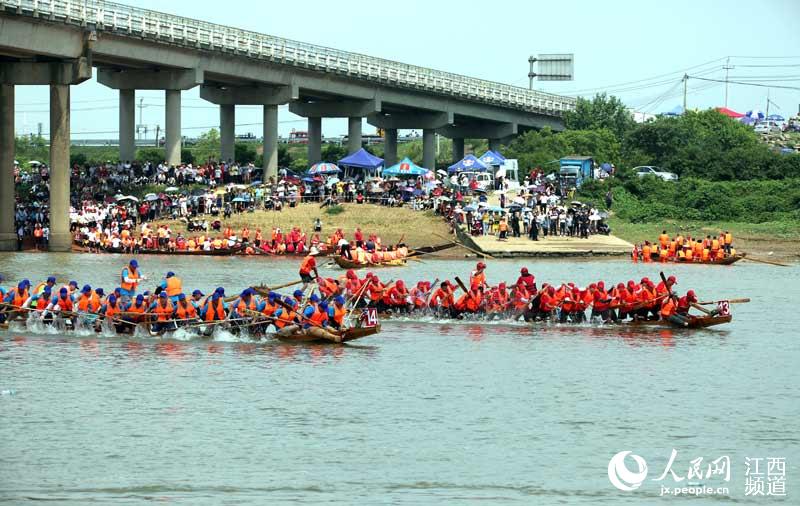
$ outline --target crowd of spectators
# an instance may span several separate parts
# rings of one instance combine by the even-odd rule
[[[108,163],[72,167],[70,177],[70,222],[72,232],[98,227],[105,229],[112,225],[134,227],[142,223],[168,219],[185,219],[191,226],[208,228],[206,217],[216,224],[236,213],[250,212],[261,209],[279,212],[285,207],[294,207],[303,202],[313,202],[323,206],[341,203],[372,203],[387,206],[407,206],[417,210],[434,210],[454,223],[464,224],[475,235],[528,236],[533,240],[550,235],[585,237],[592,233],[607,233],[602,214],[595,208],[570,201],[572,195],[560,195],[552,181],[537,169],[524,179],[513,200],[502,181],[498,182],[500,190],[484,189],[473,179],[443,174],[408,179],[372,177],[360,172],[353,177],[330,175],[299,176],[285,169],[279,171],[278,177],[263,181],[261,169],[249,164],[221,164],[169,166],[165,163]],[[37,164],[26,170],[14,169],[17,197],[15,223],[20,248],[27,247],[46,249],[49,238],[49,168],[44,164]],[[161,184],[168,188],[141,196],[142,188]],[[488,205],[496,194],[500,205]]]

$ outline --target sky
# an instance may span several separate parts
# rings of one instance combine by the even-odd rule
[[[630,108],[649,113],[665,112],[683,103],[682,75],[689,74],[687,104],[690,109],[725,105],[725,83],[697,79],[725,79],[727,65],[730,80],[766,85],[762,87],[728,84],[728,107],[740,112],[755,109],[766,110],[768,92],[770,100],[769,110],[787,117],[798,113],[800,106],[800,0],[729,1],[717,0],[667,1],[615,0],[562,0],[558,2],[502,2],[498,4],[468,0],[406,0],[402,2],[328,1],[278,2],[170,0],[121,0],[127,4],[273,35],[525,87],[528,87],[529,56],[544,53],[574,53],[575,79],[569,82],[534,82],[534,88],[553,93],[590,97],[602,91],[619,96]],[[116,138],[118,127],[118,93],[91,80],[72,88],[72,139]],[[16,133],[36,132],[41,122],[43,133],[48,134],[48,87],[18,86],[16,97]],[[199,98],[199,88],[183,92],[182,124],[184,136],[193,137],[219,124],[218,107]],[[163,91],[141,91],[137,93],[137,124],[142,100],[141,122],[153,130],[164,125]],[[261,109],[257,106],[237,106],[237,134],[253,133],[261,137]],[[284,137],[293,129],[306,130],[306,121],[281,107],[279,111],[279,134]],[[344,135],[347,130],[346,119],[324,119],[324,136]],[[363,133],[374,133],[374,128],[364,123]]]

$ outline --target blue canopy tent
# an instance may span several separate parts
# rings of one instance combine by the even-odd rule
[[[684,110],[682,106],[678,105],[672,109],[666,112],[662,113],[664,117],[665,116],[679,116],[684,114]]]
[[[384,161],[383,159],[373,155],[366,151],[366,150],[362,148],[352,154],[347,156],[339,161],[339,165],[345,166],[349,168],[365,169],[369,172],[374,172],[377,168],[382,166]]]
[[[506,158],[499,153],[491,150],[486,151],[479,159],[481,162],[487,166],[500,166],[505,162]]]
[[[323,162],[313,164],[307,173],[311,175],[322,174],[333,174],[341,172],[341,169],[336,165],[331,163]]]
[[[458,162],[448,167],[448,172],[451,173],[455,172],[472,171],[486,171],[488,167],[484,164],[473,155],[469,154],[462,159]]]
[[[383,170],[382,173],[385,176],[406,176],[415,177],[422,176],[428,173],[428,169],[426,169],[417,165],[407,157],[398,163],[390,167]]]

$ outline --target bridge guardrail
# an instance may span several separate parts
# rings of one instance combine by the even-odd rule
[[[314,70],[319,70],[402,88],[412,89],[458,97],[521,110],[559,116],[575,107],[575,99],[480,79],[306,43],[145,9],[137,8],[104,0],[0,0],[0,7],[5,11],[52,21],[82,26],[94,25],[99,32],[110,32],[125,36],[135,36],[185,47],[226,52]]]

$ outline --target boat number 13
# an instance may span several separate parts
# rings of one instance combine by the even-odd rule
[[[730,314],[729,307],[729,303],[726,299],[725,301],[718,301],[717,306],[718,314],[722,316],[726,316]]]

